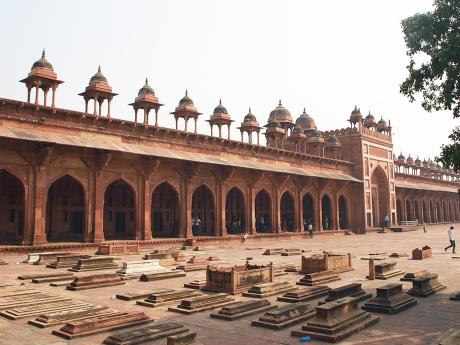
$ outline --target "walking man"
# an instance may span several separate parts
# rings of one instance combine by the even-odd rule
[[[450,226],[450,230],[449,228],[448,233],[450,242],[450,246],[446,247],[445,250],[446,251],[450,248],[452,247],[454,249],[452,249],[454,254],[456,253],[455,250],[456,245],[455,242],[455,231],[454,226]]]

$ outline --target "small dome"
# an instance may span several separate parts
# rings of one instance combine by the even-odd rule
[[[433,169],[436,168],[436,163],[434,162],[430,159],[429,160],[429,167]]]
[[[322,137],[322,133],[320,131],[316,130],[314,131],[312,131],[311,136],[314,137]]]
[[[405,161],[405,157],[402,153],[402,151],[398,157],[398,160],[401,161]]]
[[[149,94],[150,95],[155,95],[153,88],[148,84],[148,80],[146,77],[145,84],[140,90],[139,89],[138,96],[145,95]]]
[[[277,121],[281,122],[279,123],[286,122],[293,122],[293,120],[290,112],[282,106],[281,99],[278,106],[270,113],[269,117],[268,122]]]
[[[385,120],[384,120],[382,116],[381,118],[378,122],[378,125],[383,126],[387,126],[387,124]]]
[[[219,104],[214,110],[214,114],[228,114],[228,112],[226,108],[222,105],[221,99],[219,100]]]
[[[195,105],[194,104],[191,98],[188,97],[188,90],[186,90],[185,95],[179,102],[179,106],[193,105],[191,106]]]
[[[108,85],[108,83],[106,77],[102,74],[100,65],[96,74],[92,76],[89,82],[89,84],[96,83],[103,83]]]
[[[316,129],[317,129],[314,119],[307,114],[304,107],[303,113],[297,118],[295,123],[296,125],[297,126],[305,130]]]
[[[413,158],[410,156],[410,153],[406,161],[408,164],[413,164],[414,162]]]
[[[338,141],[337,137],[333,135],[332,135],[328,137],[327,142],[330,143],[337,143]]]
[[[303,129],[301,127],[297,126],[292,130],[292,133],[303,133]]]
[[[375,123],[375,118],[370,112],[370,110],[368,114],[366,117],[364,123],[365,121],[365,125],[374,125]]]
[[[415,161],[416,166],[417,165],[421,165],[422,163],[422,162],[418,156],[417,157]]]
[[[442,167],[438,162],[436,165],[436,169],[439,170],[443,169],[442,168]]]
[[[350,120],[352,123],[356,123],[362,120],[362,115],[359,108],[355,105],[355,107],[353,111],[352,111],[350,116]]]
[[[255,115],[252,114],[251,109],[252,108],[249,108],[249,112],[248,113],[244,118],[244,122],[248,122],[252,121],[257,122],[257,120],[255,116]]]
[[[424,165],[422,166],[428,167],[429,165],[429,163],[425,158],[422,163]]]
[[[44,51],[43,49],[41,58],[34,63],[31,68],[31,70],[35,68],[42,68],[54,71],[52,66],[51,63],[46,60],[45,55],[45,49]]]

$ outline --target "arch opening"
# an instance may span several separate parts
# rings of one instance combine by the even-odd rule
[[[406,200],[406,219],[407,221],[411,221],[415,220],[413,218],[412,205],[410,201],[408,200]]]
[[[0,218],[2,221],[2,228],[1,232],[0,243],[7,244],[20,244],[23,238],[25,225],[24,213],[25,205],[25,190],[23,184],[17,177],[5,170],[0,169]]]
[[[331,227],[331,201],[328,195],[325,194],[322,198],[321,200],[322,214],[322,224],[323,230],[329,230]]]
[[[168,182],[163,182],[155,188],[152,195],[151,224],[152,237],[179,237],[179,197],[177,192]]]
[[[266,233],[272,231],[272,215],[271,198],[269,194],[264,190],[262,190],[257,193],[255,201],[256,230],[259,233]]]
[[[400,199],[397,199],[396,205],[397,209],[397,212],[398,224],[402,224],[400,223],[404,220],[403,219],[402,204]]]
[[[227,193],[226,200],[225,208],[226,216],[226,228],[228,234],[246,233],[245,216],[245,207],[244,196],[242,192],[238,188],[234,187]]]
[[[281,227],[282,231],[286,231],[291,232],[295,230],[295,212],[294,199],[291,194],[287,191],[285,191],[282,196],[280,200],[281,223]]]
[[[371,178],[371,191],[372,203],[373,227],[379,227],[383,224],[385,218],[389,213],[388,209],[389,207],[389,189],[387,176],[382,168],[379,165],[374,171]]]
[[[341,196],[340,196],[338,201],[339,211],[339,223],[340,229],[348,229],[349,225],[348,223],[348,219],[347,204],[346,199],[343,195]]]
[[[303,220],[304,231],[308,231],[308,227],[310,224],[314,227],[314,202],[312,196],[308,193],[303,196],[302,202],[302,206]]]
[[[192,198],[192,230],[194,236],[215,236],[215,209],[214,198],[212,193],[208,187],[202,185],[194,191]]]

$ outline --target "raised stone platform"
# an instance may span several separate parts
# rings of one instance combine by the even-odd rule
[[[206,280],[195,280],[188,283],[185,283],[184,286],[186,288],[195,289],[200,290],[206,286]]]
[[[108,345],[127,345],[142,344],[160,339],[170,336],[184,333],[189,330],[182,325],[177,323],[163,323],[161,324],[151,324],[134,329],[113,334],[104,340],[103,344]]]
[[[417,304],[416,300],[407,294],[403,292],[402,288],[402,284],[389,284],[376,289],[378,294],[365,303],[361,308],[368,311],[389,314],[394,314],[398,313],[403,310],[407,309]]]
[[[301,330],[292,330],[291,335],[297,337],[308,336],[314,339],[331,342],[338,342],[355,333],[378,322],[380,318],[358,308],[358,301],[352,297],[346,297],[316,307],[316,316],[312,318],[303,326]]]
[[[223,293],[216,293],[218,294],[200,296],[186,299],[182,300],[177,307],[169,307],[168,310],[171,311],[186,314],[190,314],[204,311],[234,303],[234,299],[227,294]]]
[[[57,312],[90,306],[90,304],[82,302],[78,302],[69,300],[62,300],[57,302],[45,302],[37,304],[21,306],[22,307],[9,308],[1,312],[0,311],[0,315],[11,320],[15,320],[34,316],[39,315],[43,313],[50,312]]]
[[[246,317],[255,314],[267,311],[268,310],[276,309],[277,307],[270,304],[270,302],[266,300],[259,300],[257,301],[241,301],[224,307],[217,312],[219,313],[212,313],[210,318],[223,319],[221,320],[231,321]]]
[[[460,330],[459,330],[455,328],[454,329],[450,329],[444,334],[435,341],[430,344],[431,345],[456,345],[460,344]]]
[[[426,269],[422,269],[424,270],[417,271],[413,273],[407,272],[401,279],[400,277],[400,281],[413,281],[414,279],[422,277],[430,274],[430,271]]]
[[[265,283],[253,285],[247,292],[243,292],[242,295],[245,297],[260,298],[264,298],[296,290],[296,287],[287,282],[273,282],[269,283]]]
[[[305,274],[304,278],[299,279],[301,280],[295,284],[299,285],[308,286],[312,286],[321,285],[330,282],[336,281],[341,279],[338,274],[333,271],[322,271],[324,272],[320,272]]]
[[[172,290],[168,291],[157,292],[149,295],[144,301],[137,301],[136,304],[147,307],[153,308],[165,305],[169,305],[181,300],[198,296],[201,296],[201,293],[199,291],[187,289],[183,288],[183,289]]]
[[[82,320],[93,317],[98,316],[107,315],[115,313],[114,311],[105,306],[99,305],[89,305],[85,306],[77,307],[72,307],[68,309],[61,311],[45,312],[41,313],[38,317],[33,320],[29,320],[27,323],[40,328],[46,328],[70,322]]]
[[[312,287],[301,288],[297,290],[290,292],[285,293],[282,297],[277,297],[277,300],[282,302],[293,303],[304,302],[324,296],[328,294],[330,288],[326,286],[310,286]]]
[[[186,272],[202,270],[206,270],[208,265],[211,263],[203,256],[201,255],[197,256],[192,256],[185,264],[175,267],[179,270],[182,270]]]
[[[140,281],[145,282],[147,282],[159,280],[168,279],[180,277],[185,277],[186,275],[185,271],[179,270],[165,270],[167,271],[159,272],[155,273],[143,274],[140,277]]]
[[[183,345],[196,344],[196,332],[188,331],[187,332],[172,336],[168,337],[167,340],[167,345]]]
[[[50,303],[54,303],[66,301],[70,301],[72,299],[65,296],[61,296],[38,291],[33,293],[27,294],[22,293],[12,294],[7,295],[0,298],[0,310],[13,309],[13,308],[28,307],[36,305],[41,305]]]
[[[401,271],[396,269],[396,262],[382,262],[384,263],[375,264],[375,279],[379,279],[384,280],[400,275],[402,275],[405,273]]]
[[[291,256],[302,255],[302,250],[297,248],[286,248],[282,253],[281,251],[281,256]]]
[[[372,297],[372,293],[366,293],[362,288],[362,284],[358,283],[352,283],[333,289],[329,289],[328,296],[325,300],[325,304],[326,303],[333,301],[346,297],[353,297],[357,303],[358,302],[368,299]]]
[[[153,289],[149,291],[145,291],[128,293],[120,294],[116,294],[116,298],[121,300],[128,301],[146,298],[152,294],[168,292],[175,291],[172,289],[168,289],[161,288],[157,289]]]
[[[281,255],[282,252],[284,252],[284,248],[274,248],[270,249],[266,249],[262,254],[263,255]]]
[[[55,268],[53,269],[62,268],[67,268],[75,266],[78,262],[79,259],[90,259],[91,257],[90,255],[78,254],[71,254],[67,255],[57,256],[55,261],[51,262],[46,265],[47,268]]]
[[[143,274],[149,275],[153,275],[157,273],[171,272],[171,270],[164,267],[160,265],[160,260],[156,259],[150,260],[145,260],[125,262],[122,263],[122,268],[116,272],[122,279],[134,279],[138,278]]]
[[[67,290],[76,291],[90,289],[112,286],[121,285],[125,284],[120,277],[117,276],[117,274],[99,274],[95,275],[81,277],[76,277],[71,284],[67,285]]]
[[[49,279],[57,279],[62,278],[69,279],[73,278],[73,274],[71,273],[46,273],[44,274],[31,274],[21,275],[17,277],[17,279],[22,280],[44,279],[46,278]]]
[[[65,339],[73,339],[79,337],[87,336],[103,332],[110,331],[147,323],[154,321],[142,312],[120,312],[113,315],[100,316],[79,321],[69,322],[59,330],[53,330],[52,334],[56,335]]]
[[[102,256],[100,257],[93,257],[86,259],[79,259],[76,265],[72,267],[69,271],[76,272],[88,271],[101,270],[109,269],[118,268],[117,264],[113,262],[116,257]]]
[[[163,251],[155,250],[154,252],[147,254],[144,255],[143,259],[146,260],[150,260],[154,259],[159,260],[160,265],[165,266],[172,266],[177,264],[177,262],[173,257],[170,251]]]
[[[309,304],[305,303],[293,303],[295,304],[288,305],[266,313],[261,317],[257,320],[252,321],[251,324],[257,327],[261,327],[278,330],[291,326],[303,321],[307,320],[315,315],[315,308]]]
[[[38,265],[46,264],[56,260],[57,256],[67,255],[71,255],[71,253],[53,252],[44,252],[40,253],[32,253],[28,254],[28,258],[23,261],[23,263]]]
[[[436,293],[438,291],[442,290],[447,287],[443,285],[438,281],[438,274],[429,274],[429,275],[417,278],[412,281],[413,286],[407,293],[413,296],[422,297],[426,297]]]

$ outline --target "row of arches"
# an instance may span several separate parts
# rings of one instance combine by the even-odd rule
[[[398,223],[405,221],[413,221],[417,220],[420,222],[430,223],[447,222],[454,222],[460,220],[459,201],[443,200],[417,200],[409,198],[405,200],[397,199],[397,205]]]
[[[65,242],[84,241],[86,223],[86,193],[81,183],[73,177],[66,175],[53,182],[47,191],[45,223],[46,238],[50,242]],[[121,178],[109,184],[104,192],[103,217],[103,231],[105,240],[135,239],[138,226],[136,214],[137,209],[135,192],[131,186]],[[15,176],[4,170],[0,170],[0,219],[7,219],[7,224],[3,229],[2,242],[21,242],[24,231],[25,192],[22,182]],[[162,182],[152,192],[151,229],[153,237],[180,237],[181,209],[179,194],[175,188],[167,182]],[[288,190],[281,195],[279,205],[280,227],[282,231],[295,231],[298,223],[297,214],[302,217],[301,222],[305,230],[309,224],[316,224],[315,214],[321,214],[321,222],[323,230],[329,230],[334,221],[332,201],[329,195],[323,194],[319,206],[322,212],[318,213],[313,196],[307,192],[302,199],[302,210],[296,214],[295,198]],[[205,185],[200,185],[192,192],[192,230],[194,236],[214,236],[218,233],[216,227],[216,201],[213,192]],[[244,194],[237,186],[228,191],[225,200],[225,226],[228,234],[238,234],[248,232],[247,216],[248,204]],[[255,195],[255,230],[259,233],[275,232],[273,219],[274,215],[272,197],[264,188]],[[338,200],[338,224],[341,229],[346,229],[349,223],[346,197],[342,195]]]

